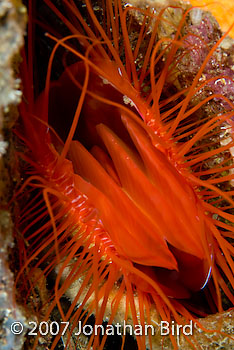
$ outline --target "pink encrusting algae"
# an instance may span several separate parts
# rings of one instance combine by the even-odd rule
[[[33,194],[28,205],[24,208],[19,226],[23,239],[19,244],[22,249],[20,279],[26,272],[29,280],[38,266],[46,276],[58,266],[54,291],[43,319],[48,319],[56,305],[63,321],[73,322],[71,332],[80,319],[85,325],[90,315],[95,314],[95,324],[101,324],[105,318],[109,295],[115,287],[115,293],[107,323],[111,325],[115,320],[121,301],[125,303],[125,322],[131,317],[133,325],[152,323],[150,310],[156,309],[161,319],[183,324],[199,315],[205,315],[208,310],[193,303],[193,297],[202,290],[209,304],[210,312],[223,311],[221,290],[233,305],[234,272],[233,222],[233,156],[230,150],[234,145],[232,133],[233,104],[227,93],[223,95],[214,83],[215,77],[209,75],[209,67],[225,37],[220,37],[212,47],[206,45],[205,38],[188,32],[183,38],[182,32],[191,9],[184,12],[178,8],[168,7],[156,14],[148,9],[144,10],[122,5],[120,0],[104,0],[101,15],[96,16],[90,0],[84,1],[87,21],[83,16],[83,9],[72,0],[63,0],[64,13],[49,0],[43,1],[72,33],[62,38],[53,31],[46,36],[56,42],[49,61],[44,91],[36,98],[33,89],[33,58],[31,1],[29,1],[29,53],[22,66],[22,78],[24,85],[24,99],[20,108],[22,125],[17,132],[29,151],[21,157],[29,164],[25,170],[29,175],[20,191],[23,196],[25,187]],[[187,64],[185,52],[200,58],[200,63],[190,84],[175,92],[166,95],[165,88],[176,79],[177,67]],[[173,37],[156,40],[158,31],[169,9],[180,11],[180,20]],[[80,287],[68,310],[63,309],[61,298],[79,277],[81,281]],[[63,56],[64,70],[57,81],[50,81],[57,50],[62,48],[65,52]],[[144,18],[136,38],[130,41],[131,11],[137,12]],[[103,349],[106,339],[91,335],[87,348]],[[222,107],[201,118],[202,113],[214,100]],[[138,350],[146,349],[146,336],[136,336]],[[222,129],[227,131],[228,142],[219,142]],[[205,47],[203,57],[195,47],[198,42]],[[73,64],[65,63],[69,55],[73,55]],[[175,337],[170,335],[174,348],[178,348]],[[50,349],[55,349],[59,335],[53,341]],[[200,100],[194,104],[200,91]],[[153,341],[149,335],[149,348]],[[225,73],[218,78],[226,79]]]

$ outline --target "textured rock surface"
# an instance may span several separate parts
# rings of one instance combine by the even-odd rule
[[[19,335],[14,336],[11,330],[11,326],[14,321],[18,321],[25,325],[25,319],[20,309],[16,306],[14,296],[14,282],[13,275],[8,266],[8,250],[13,247],[12,228],[12,222],[10,214],[8,210],[8,201],[11,194],[12,184],[15,175],[14,170],[14,160],[11,142],[11,128],[17,115],[16,106],[20,101],[21,97],[21,93],[19,89],[19,81],[14,78],[13,68],[15,55],[18,54],[20,48],[23,44],[23,37],[26,20],[26,9],[19,1],[1,0],[0,3],[0,204],[0,301],[0,350],[16,350],[21,349],[24,341],[24,332]]]

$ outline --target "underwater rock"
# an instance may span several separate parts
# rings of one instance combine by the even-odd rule
[[[23,38],[26,21],[26,10],[20,1],[1,0],[0,5],[0,204],[0,301],[0,346],[1,350],[17,350],[21,349],[24,342],[24,336],[27,327],[25,323],[26,321],[21,310],[15,303],[14,286],[14,277],[9,267],[9,251],[14,246],[12,233],[13,229],[12,219],[8,206],[8,202],[13,192],[13,183],[17,173],[15,164],[14,151],[11,139],[11,129],[17,116],[17,111],[16,106],[20,102],[22,93],[19,88],[19,80],[14,77],[14,72],[13,65],[18,66],[14,61],[20,60],[16,56],[23,44]],[[24,331],[19,335],[14,335],[11,331],[11,326],[15,321],[20,322],[26,327]]]

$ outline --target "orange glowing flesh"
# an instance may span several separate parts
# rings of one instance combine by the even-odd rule
[[[122,256],[141,266],[155,266],[177,271],[179,280],[184,280],[184,284],[193,290],[199,290],[204,284],[209,271],[209,266],[203,246],[203,238],[207,229],[203,216],[204,211],[199,200],[192,187],[169,161],[166,155],[152,145],[152,142],[140,118],[134,121],[125,113],[120,114],[117,108],[109,107],[97,101],[91,97],[87,97],[85,102],[77,132],[77,137],[87,144],[90,152],[78,141],[72,141],[69,152],[69,156],[72,161],[75,173],[79,175],[76,179],[76,187],[88,197],[92,205],[97,208],[99,217],[118,252]],[[101,78],[90,71],[89,90],[113,101],[121,101],[121,92],[127,93],[129,85],[129,95],[131,95],[132,88],[127,81],[121,84],[120,75],[115,71],[111,62],[109,76],[113,79],[117,90],[108,84],[104,84]],[[84,66],[79,63],[67,68],[56,84],[60,90],[52,86],[51,100],[57,99],[63,101],[71,101],[71,96],[76,96],[79,92],[77,86],[69,79],[72,71],[74,75],[73,80],[82,81],[84,74]],[[183,265],[196,266],[195,270],[198,277],[194,283],[187,272],[183,278],[181,272]],[[188,295],[185,287],[179,287],[175,282],[173,288],[168,286],[171,295]],[[184,253],[180,262],[179,255],[176,260],[172,252],[168,248],[167,243]],[[53,106],[54,117],[50,120],[54,124],[53,118],[59,118],[60,107]],[[105,61],[105,73],[108,77],[108,65]],[[167,285],[170,280],[169,273],[164,272],[168,277]],[[181,265],[178,271],[178,261]],[[120,136],[115,135],[116,131]],[[61,99],[58,94],[62,94]]]

